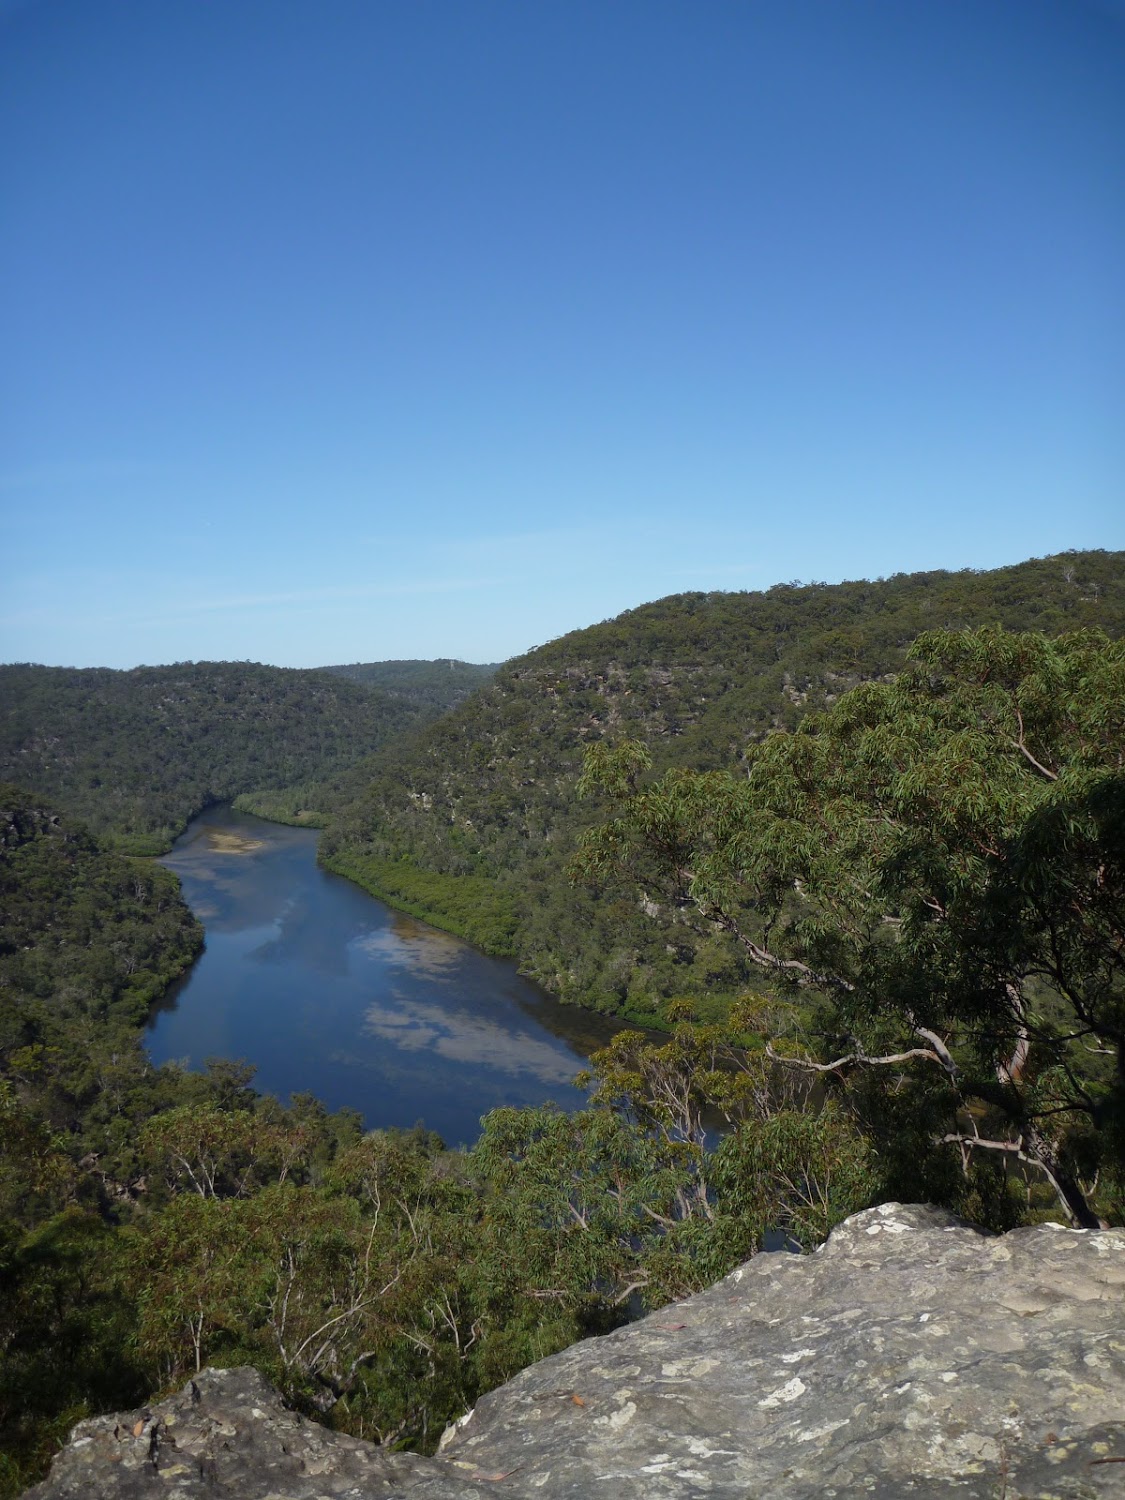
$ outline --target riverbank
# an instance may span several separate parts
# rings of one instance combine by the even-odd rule
[[[322,867],[354,882],[375,899],[468,942],[490,956],[511,957],[515,955],[516,914],[513,900],[493,881],[483,876],[454,876],[423,870],[408,859],[392,860],[357,854],[317,855]],[[315,788],[301,787],[241,794],[231,804],[233,810],[287,826],[324,829],[329,815],[307,804],[315,799]]]
[[[336,854],[320,858],[321,867],[352,880],[376,899],[468,942],[485,953],[495,957],[512,957],[515,953],[516,916],[513,902],[493,881],[481,876],[453,876],[422,870],[407,860],[383,860],[370,856]]]
[[[328,815],[308,804],[314,799],[310,788],[301,787],[276,790],[260,790],[239,794],[230,804],[234,810],[288,826],[322,828],[326,825]]]

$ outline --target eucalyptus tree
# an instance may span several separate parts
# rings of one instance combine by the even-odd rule
[[[726,934],[778,995],[817,996],[822,1006],[819,1049],[771,1038],[770,1051],[777,1064],[852,1082],[878,1068],[894,1081],[891,1091],[927,1103],[931,1143],[960,1153],[966,1166],[984,1153],[1011,1162],[1048,1183],[1073,1223],[1089,1227],[1122,1212],[1125,1126],[1125,646],[1092,629],[1056,638],[991,629],[920,636],[898,680],[860,685],[789,734],[774,734],[751,746],[740,773],[675,770],[652,782],[647,750],[636,742],[590,748],[580,788],[613,796],[617,814],[586,836],[576,866],[578,877],[600,883],[625,878],[640,886],[643,900],[666,900],[683,923]]]

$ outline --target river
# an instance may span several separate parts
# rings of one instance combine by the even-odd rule
[[[590,1012],[560,1005],[504,961],[488,958],[454,937],[402,915],[316,864],[317,832],[267,822],[220,805],[195,819],[162,862],[179,875],[185,897],[205,927],[206,951],[154,1010],[146,1039],[151,1058],[198,1068],[211,1056],[244,1059],[256,1067],[255,1086],[286,1101],[292,1092],[312,1092],[331,1109],[349,1105],[361,1111],[368,1128],[409,1127],[421,1120],[451,1145],[471,1143],[478,1134],[480,1117],[493,1107],[555,1102],[565,1109],[581,1107],[584,1097],[571,1083],[592,1050],[604,1045],[619,1027]]]

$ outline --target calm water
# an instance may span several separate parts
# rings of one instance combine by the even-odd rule
[[[163,862],[179,874],[186,898],[206,929],[206,950],[152,1016],[146,1043],[156,1063],[175,1059],[197,1068],[210,1056],[246,1059],[257,1067],[256,1086],[286,1101],[291,1092],[310,1091],[332,1109],[347,1105],[360,1109],[369,1128],[412,1125],[421,1118],[451,1144],[475,1140],[481,1115],[493,1107],[555,1101],[565,1108],[579,1107],[584,1098],[570,1083],[592,1049],[605,1044],[617,1027],[587,1011],[561,1006],[504,962],[487,958],[458,940],[394,911],[315,863],[317,832],[275,825],[220,806],[195,819]]]

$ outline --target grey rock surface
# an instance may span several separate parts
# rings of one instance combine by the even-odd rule
[[[935,1209],[886,1205],[852,1217],[813,1256],[761,1255],[707,1291],[604,1338],[589,1340],[520,1373],[448,1432],[436,1459],[397,1455],[326,1432],[286,1411],[275,1393],[251,1371],[205,1372],[187,1392],[144,1413],[81,1423],[34,1500],[126,1500],[155,1494],[281,1500],[334,1496],[458,1500],[482,1494],[527,1497],[739,1497],[978,1497],[982,1500],[1075,1500],[1125,1495],[1125,1231],[1085,1232],[1043,1227],[988,1238]]]
[[[460,1477],[457,1470],[416,1455],[390,1452],[376,1445],[332,1432],[287,1409],[277,1391],[252,1368],[201,1371],[177,1396],[138,1411],[82,1421],[74,1429],[67,1447],[55,1459],[47,1481],[27,1492],[27,1500],[148,1500],[152,1497],[237,1497],[241,1500],[320,1500],[324,1497],[379,1500],[406,1495],[438,1500],[462,1500],[482,1494],[480,1487]],[[442,1482],[447,1468],[451,1482]]]
[[[587,1496],[605,1486],[625,1496],[936,1496],[956,1493],[981,1497],[1125,1495],[1125,1425],[1125,1232],[1081,1233],[1048,1226],[989,1238],[932,1209],[886,1205],[848,1219],[814,1256],[761,1255],[707,1291],[601,1340],[584,1343],[529,1369],[486,1398],[443,1444],[443,1451],[496,1470],[520,1465],[529,1494]]]

